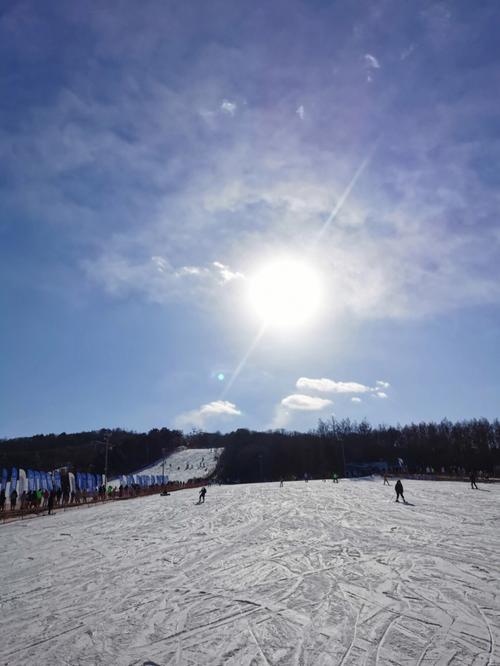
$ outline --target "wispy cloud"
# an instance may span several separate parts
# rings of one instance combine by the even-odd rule
[[[222,400],[218,400],[200,406],[200,408],[181,414],[175,419],[177,427],[183,428],[196,427],[202,428],[206,427],[220,418],[234,417],[241,416],[242,412],[238,409],[234,403]]]
[[[237,104],[234,102],[224,99],[221,104],[220,107],[221,111],[226,114],[233,116],[235,115],[237,108]]]
[[[175,267],[165,257],[154,255],[149,259],[133,261],[124,256],[112,254],[103,254],[96,260],[83,262],[83,266],[89,278],[103,285],[110,295],[125,296],[132,294],[145,295],[151,302],[166,303],[198,294],[202,292],[206,295],[216,296],[221,287],[233,281],[245,278],[241,272],[233,270],[226,264],[216,261],[207,266],[186,265]]]
[[[381,380],[377,380],[376,382],[376,386],[381,388],[386,389],[390,387],[390,383],[386,381]]]
[[[305,109],[303,105],[300,105],[296,110],[296,112],[300,119],[303,120],[305,116]]]
[[[219,273],[222,282],[228,282],[239,279],[244,279],[244,274],[238,271],[234,271],[229,268],[229,266],[217,261],[211,263]]]
[[[306,389],[323,392],[332,393],[366,393],[372,390],[370,387],[356,382],[348,382],[336,381],[326,378],[314,379],[302,377],[296,381],[296,387],[303,390]]]
[[[380,65],[378,59],[374,56],[368,53],[364,55],[365,66],[366,64],[367,68],[374,69],[380,69]]]
[[[319,411],[333,404],[332,400],[315,397],[302,394],[293,394],[286,397],[281,400],[281,405],[286,408],[299,411]]]
[[[377,380],[374,387],[355,382],[348,382],[336,381],[326,378],[312,378],[300,377],[295,384],[298,389],[324,393],[339,394],[371,394],[372,396],[384,399],[388,397],[387,393],[381,389],[388,389],[390,386],[389,382],[381,380]],[[359,403],[362,400],[358,397],[352,397],[350,401]]]

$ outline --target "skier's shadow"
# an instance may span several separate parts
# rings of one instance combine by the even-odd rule
[[[484,488],[477,488],[477,490],[479,490],[483,492],[490,492],[492,491]]]

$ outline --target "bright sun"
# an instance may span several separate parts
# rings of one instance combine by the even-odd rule
[[[315,271],[310,267],[298,261],[290,259],[282,259],[269,264],[259,271],[250,282],[250,300],[257,314],[265,324],[275,327],[295,327],[306,323],[312,319],[318,310],[321,299],[320,281]]]

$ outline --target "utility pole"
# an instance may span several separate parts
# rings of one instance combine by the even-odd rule
[[[166,449],[164,448],[162,448],[162,454],[163,458],[162,465],[162,482],[164,485],[165,481],[165,467],[166,459],[165,461],[166,455]]]
[[[108,472],[108,455],[109,445],[110,433],[106,433],[104,437],[105,449],[105,474],[104,472],[105,480],[105,485],[107,488]]]

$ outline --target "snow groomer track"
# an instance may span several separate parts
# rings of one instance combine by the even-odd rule
[[[500,665],[500,485],[482,485],[474,492],[464,483],[404,481],[407,505],[394,503],[394,491],[377,480],[295,483],[209,487],[205,505],[196,505],[197,490],[180,491],[168,497],[152,496],[0,526],[1,615],[0,663],[12,665],[75,664],[137,665],[196,664],[263,665],[267,664],[382,665]]]

